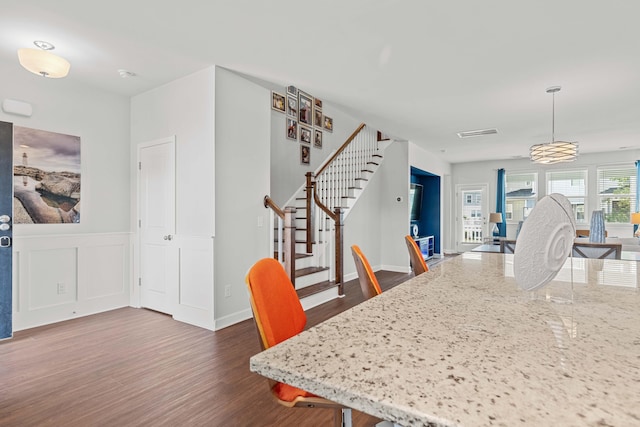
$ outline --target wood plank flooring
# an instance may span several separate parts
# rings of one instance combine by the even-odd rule
[[[260,351],[256,329],[251,319],[215,332],[174,321],[171,317],[144,309],[125,308],[15,333],[14,338],[0,343],[0,426],[248,426],[331,426],[333,412],[326,409],[284,408],[273,401],[269,394],[266,379],[249,371],[249,358]],[[362,294],[356,280],[345,283],[345,297],[331,301],[308,311],[308,326],[316,324],[362,301]],[[376,274],[384,291],[408,279],[411,275],[381,271]],[[372,426],[380,420],[353,410],[354,426]]]

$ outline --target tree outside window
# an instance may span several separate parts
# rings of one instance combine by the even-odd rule
[[[636,188],[636,170],[632,167],[626,168],[602,168],[598,169],[598,190],[599,206],[603,211],[606,223],[630,223],[630,213],[636,211],[636,202],[635,198]]]

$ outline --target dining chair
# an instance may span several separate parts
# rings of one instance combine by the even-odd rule
[[[367,259],[360,249],[357,245],[352,245],[351,249],[359,279],[360,286],[365,299],[369,299],[382,293],[381,288],[373,271]]]
[[[259,335],[261,347],[265,350],[302,332],[306,324],[306,315],[295,290],[282,265],[276,260],[272,258],[265,258],[254,264],[250,269],[245,279],[249,292],[254,321]],[[303,390],[284,383],[268,380],[271,393],[278,403],[287,407],[326,408],[334,408],[334,427],[352,427],[351,409]]]
[[[423,257],[422,253],[414,239],[410,236],[406,234],[405,241],[409,252],[410,260],[410,264],[415,277],[420,274],[430,270],[429,269]]]

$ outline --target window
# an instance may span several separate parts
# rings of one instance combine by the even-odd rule
[[[506,208],[505,217],[507,221],[519,222],[524,220],[535,205],[537,198],[537,172],[519,173],[511,173],[507,172],[505,177],[506,195]]]
[[[630,212],[636,212],[636,169],[632,166],[627,167],[613,168],[598,168],[597,172],[598,174],[597,182],[598,190],[598,209],[602,209],[604,213],[605,222],[610,223],[630,223]]]
[[[587,179],[587,170],[563,170],[561,171],[555,171],[547,172],[546,176],[547,184],[547,194],[558,193],[564,195],[568,199],[572,206],[574,220],[578,223],[585,223],[587,219],[584,212],[587,211],[586,203],[587,191],[586,185]]]

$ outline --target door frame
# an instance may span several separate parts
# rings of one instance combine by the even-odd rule
[[[176,136],[173,135],[146,142],[138,143],[136,147],[136,158],[133,166],[135,171],[136,179],[135,210],[135,220],[134,224],[136,237],[135,240],[137,248],[133,251],[133,271],[131,299],[130,305],[137,308],[141,308],[141,267],[142,235],[140,227],[141,215],[141,195],[142,197],[140,168],[141,160],[141,151],[145,148],[169,143],[173,145],[175,157],[176,153]],[[175,236],[175,216],[172,233]],[[174,194],[176,190],[175,187],[175,168],[174,171]]]
[[[480,183],[476,184],[456,184],[455,194],[456,196],[455,228],[456,244],[456,248],[457,252],[466,252],[483,243],[462,243],[462,207],[461,193],[464,191],[482,191],[482,202],[481,206],[483,226],[483,237],[489,235],[488,218],[489,216],[488,183]]]

